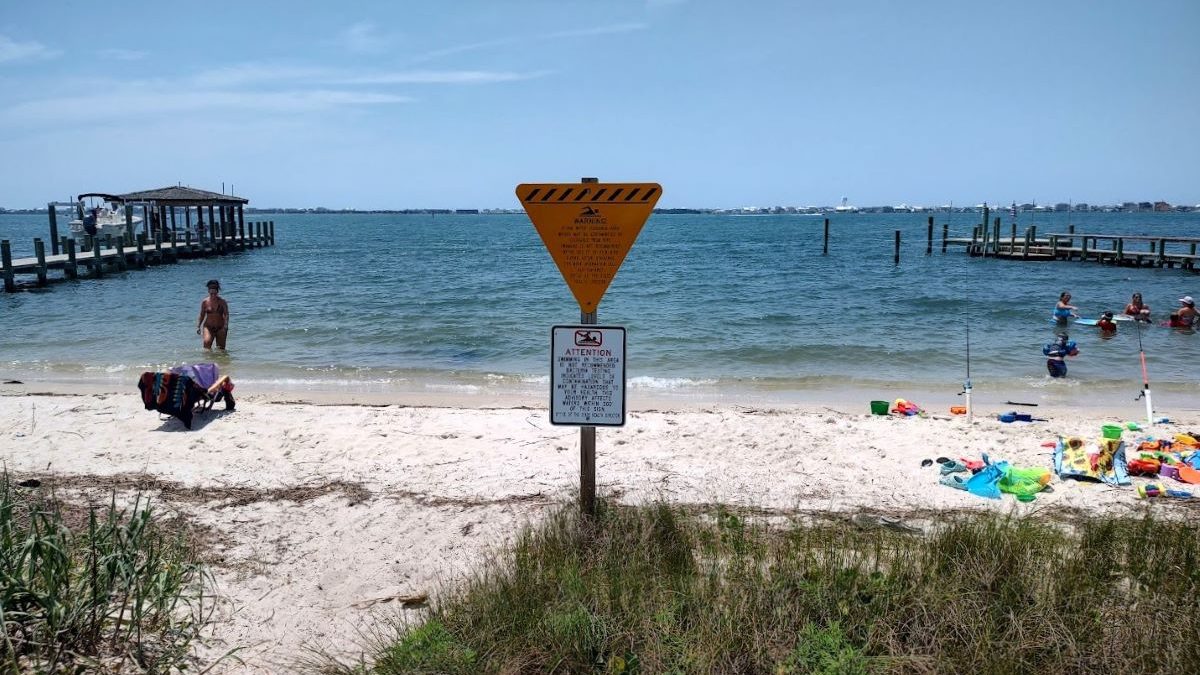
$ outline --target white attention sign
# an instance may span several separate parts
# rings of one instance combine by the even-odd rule
[[[552,327],[550,420],[552,424],[586,426],[623,426],[625,422],[625,328],[588,325],[574,325]]]

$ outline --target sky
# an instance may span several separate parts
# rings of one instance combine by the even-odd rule
[[[844,195],[854,205],[922,205],[1065,201],[1103,203],[1162,199],[1175,204],[1200,204],[1200,2],[1193,0],[1002,2],[846,0],[725,2],[693,0],[402,1],[297,3],[292,0],[177,2],[117,0],[68,2],[0,0],[0,206],[26,209],[83,192],[123,192],[180,184],[243,195],[256,207],[397,208],[519,208],[513,189],[522,182],[574,182],[587,175],[614,182],[656,181],[664,188],[659,208],[836,205]]]

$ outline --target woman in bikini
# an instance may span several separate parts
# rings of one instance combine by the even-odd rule
[[[197,334],[202,334],[204,349],[211,349],[215,339],[217,347],[223,351],[226,347],[226,340],[229,321],[229,310],[228,303],[219,296],[220,285],[218,280],[213,279],[207,282],[208,295],[201,303],[197,327]]]
[[[1150,322],[1150,310],[1149,306],[1144,304],[1141,293],[1134,293],[1130,302],[1126,307],[1124,311],[1125,315],[1134,317],[1135,319],[1146,322]]]

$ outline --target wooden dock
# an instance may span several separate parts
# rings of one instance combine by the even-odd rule
[[[1051,233],[1038,236],[1035,227],[1029,226],[1018,238],[1015,225],[1005,234],[1000,233],[1000,222],[997,218],[990,227],[976,224],[970,238],[951,238],[943,228],[943,253],[949,245],[963,246],[971,256],[988,257],[1011,260],[1043,261],[1073,260],[1129,267],[1181,268],[1198,274],[1197,263],[1200,258],[1196,251],[1200,238],[1182,237],[1126,235],[1109,235],[1069,231],[1065,233]]]
[[[50,281],[78,278],[82,266],[91,277],[101,277],[108,271],[116,271],[174,262],[179,260],[220,255],[275,245],[274,221],[236,223],[225,230],[215,230],[217,237],[193,236],[192,232],[171,232],[167,241],[156,231],[153,241],[148,241],[145,234],[101,242],[98,238],[88,237],[78,248],[74,239],[63,236],[55,248],[65,252],[46,256],[43,239],[34,239],[35,257],[12,259],[10,240],[0,240],[0,258],[5,292],[18,291],[16,275],[35,275],[35,286],[46,286]],[[62,276],[55,279],[50,276],[50,270],[62,270]]]

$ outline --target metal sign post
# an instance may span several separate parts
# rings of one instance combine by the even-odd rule
[[[580,512],[594,518],[596,511],[595,507],[596,485],[596,452],[595,448],[596,438],[596,427],[592,425],[580,426]],[[598,320],[597,311],[586,312],[580,311],[580,323],[584,325],[596,325]]]

